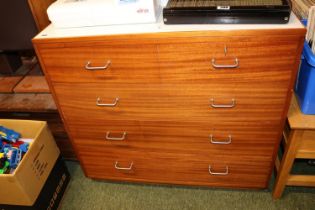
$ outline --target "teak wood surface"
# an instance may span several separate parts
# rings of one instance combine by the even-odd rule
[[[276,126],[280,126],[282,108],[285,104],[285,98],[281,97],[286,93],[286,89],[281,88],[281,84],[268,88],[262,85],[239,85],[237,87],[233,84],[218,88],[221,86],[216,84],[208,85],[188,85],[184,84],[180,85],[148,85],[144,87],[140,86],[126,85],[123,88],[115,87],[111,85],[96,85],[92,83],[84,83],[77,85],[64,85],[59,83],[54,85],[55,91],[59,97],[59,102],[62,107],[65,115],[65,119],[74,122],[80,119],[86,122],[96,120],[100,122],[104,120],[129,120],[152,121],[156,120],[161,121],[181,121],[204,122],[212,123],[221,121],[232,122],[236,121],[266,124],[271,124]],[[211,98],[214,98],[214,104],[230,104],[233,98],[236,104],[234,108],[218,109],[211,107]],[[119,100],[115,107],[102,107],[96,106],[96,101],[99,97],[102,103],[112,103],[118,96]],[[83,109],[85,114],[80,114]]]
[[[120,180],[142,182],[246,188],[266,188],[271,174],[289,104],[304,39],[305,29],[290,29],[286,30],[255,30],[182,32],[62,38],[33,39],[41,63],[77,155],[87,176],[97,179]],[[89,71],[84,68],[89,60],[92,67],[103,66],[110,61],[108,69],[100,71]],[[225,141],[230,134],[233,142],[226,145],[212,144],[209,137],[212,133],[214,140]],[[234,65],[237,58],[239,64],[238,68],[224,68],[216,69],[212,65],[213,58],[218,65]],[[97,106],[97,97],[100,103],[113,103],[119,98],[116,105],[111,107]],[[231,105],[234,99],[235,106],[228,108],[216,108],[211,105]],[[121,138],[126,131],[126,135],[122,141],[106,139],[109,131],[110,137]],[[209,166],[214,174],[210,175]]]

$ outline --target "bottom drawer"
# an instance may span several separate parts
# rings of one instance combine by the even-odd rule
[[[237,156],[210,156],[206,154],[167,153],[163,153],[163,151],[147,151],[136,148],[118,148],[110,147],[102,148],[89,146],[88,148],[82,144],[76,146],[77,147],[81,163],[87,176],[91,178],[110,180],[129,181],[155,183],[176,184],[199,186],[232,187],[233,188],[266,188],[271,166],[271,161],[265,157]]]

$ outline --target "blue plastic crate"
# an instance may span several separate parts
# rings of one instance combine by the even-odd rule
[[[297,80],[295,91],[297,96],[301,111],[305,114],[315,114],[315,56],[311,50],[311,49],[306,41],[304,45],[300,68]]]

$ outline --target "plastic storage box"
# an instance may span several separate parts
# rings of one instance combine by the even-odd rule
[[[295,91],[297,96],[301,111],[305,114],[315,114],[315,56],[312,51],[307,42],[305,42],[304,45],[300,69],[297,80]]]

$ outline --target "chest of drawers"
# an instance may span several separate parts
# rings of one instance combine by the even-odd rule
[[[153,29],[146,25],[137,32],[120,31],[119,26],[98,28],[96,33],[86,32],[64,34],[50,27],[37,36],[33,41],[40,61],[75,150],[86,176],[97,179],[158,183],[243,188],[265,188],[268,183],[272,170],[297,70],[305,31],[295,18],[286,26],[263,26],[259,29],[251,25],[217,30],[213,25],[209,30],[201,26],[189,31],[160,25]]]

